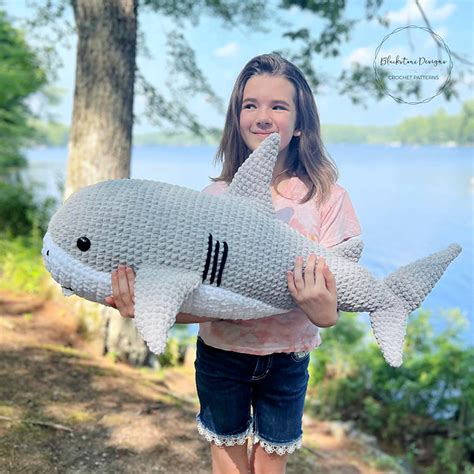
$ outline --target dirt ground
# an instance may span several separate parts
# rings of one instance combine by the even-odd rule
[[[193,356],[189,357],[185,366],[158,373],[143,369],[134,369],[101,356],[99,345],[81,340],[76,319],[68,312],[66,300],[46,301],[31,297],[0,293],[0,473],[150,473],[189,474],[211,473],[209,444],[198,435],[195,424],[197,405],[194,383]],[[328,423],[314,421],[304,416],[304,447],[290,457],[287,474],[344,474],[392,472],[389,468],[382,471],[380,459],[375,459],[370,447],[342,433],[335,434]]]

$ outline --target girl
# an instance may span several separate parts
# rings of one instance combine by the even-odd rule
[[[254,320],[236,321],[203,318],[181,313],[177,317],[177,323],[200,323],[195,364],[200,411],[197,417],[198,430],[211,444],[213,473],[281,473],[285,472],[288,455],[301,446],[303,409],[308,379],[309,352],[320,344],[319,328],[334,326],[338,317],[335,279],[322,259],[310,254],[305,265],[302,257],[297,257],[293,271],[288,273],[288,289],[299,308],[287,313]],[[223,134],[217,154],[223,165],[222,172],[203,192],[216,195],[224,192],[239,167],[270,133],[279,132],[281,139],[279,154],[274,171],[271,189],[276,215],[307,237],[326,247],[331,247],[360,234],[360,227],[349,197],[343,188],[336,184],[337,172],[321,141],[319,118],[313,95],[301,71],[294,65],[277,54],[265,54],[251,59],[237,78],[230,100]],[[133,317],[134,274],[131,268],[120,267],[112,276],[113,295],[107,302],[116,307],[124,317]],[[253,435],[253,443],[249,458],[247,448],[248,438]]]

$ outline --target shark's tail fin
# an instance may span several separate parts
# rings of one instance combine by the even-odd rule
[[[386,361],[391,365],[396,367],[401,366],[407,319],[410,312],[418,308],[438,281],[450,263],[461,251],[461,247],[457,244],[452,244],[444,250],[430,255],[400,268],[387,277],[384,282],[398,300],[394,307],[377,310],[370,314],[370,318],[374,334]]]
[[[403,305],[408,311],[412,311],[419,307],[425,298],[439,280],[450,263],[458,256],[461,251],[461,247],[457,244],[452,244],[444,250],[432,254],[400,268],[387,277],[384,282],[401,301]]]

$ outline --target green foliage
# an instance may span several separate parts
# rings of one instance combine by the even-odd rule
[[[0,181],[0,233],[7,233],[14,236],[30,234],[36,228],[40,234],[44,234],[52,211],[56,204],[55,198],[48,198],[42,202],[38,202],[34,195],[34,189],[28,188],[20,181],[13,183]]]
[[[26,139],[33,134],[33,130],[28,124],[28,117],[31,115],[25,102],[28,97],[42,87],[46,81],[46,77],[39,65],[36,57],[25,42],[23,35],[19,30],[14,29],[8,21],[4,12],[0,10],[0,174],[8,173],[12,168],[17,168],[26,165],[20,150]]]
[[[161,367],[171,367],[183,364],[186,352],[189,346],[195,346],[195,336],[190,336],[188,325],[181,325],[179,324],[172,327],[165,351],[165,352],[157,357]]]
[[[164,353],[158,356],[158,360],[161,367],[172,367],[178,365],[179,355],[179,343],[177,339],[173,338],[169,338],[167,342],[166,347]]]
[[[7,233],[11,235],[27,235],[35,229],[44,232],[51,208],[55,204],[50,199],[38,204],[33,196],[33,190],[23,184],[19,170],[26,166],[26,161],[21,153],[21,149],[34,134],[34,130],[29,124],[31,113],[26,105],[26,101],[30,95],[39,90],[46,83],[46,77],[43,71],[39,66],[36,56],[27,45],[21,32],[11,26],[3,11],[0,11],[0,233]]]
[[[465,143],[474,144],[474,99],[464,102],[460,119],[460,125],[458,129],[458,141],[461,143]]]
[[[165,131],[161,132],[154,132],[142,134],[134,136],[134,145],[142,146],[163,145],[173,145],[182,146],[185,144],[186,146],[195,145],[210,145],[214,146],[218,144],[220,133],[216,136],[210,133],[207,133],[201,136],[198,136],[189,132],[177,133],[173,131]]]
[[[432,115],[428,117],[419,116],[406,119],[396,127],[396,133],[397,139],[406,144],[429,144],[444,143],[451,141],[464,145],[474,146],[474,100],[464,102],[461,113],[456,115],[450,116],[441,108]]]
[[[397,142],[413,145],[443,144],[449,142],[454,142],[461,145],[472,146],[474,142],[474,100],[464,102],[461,112],[456,115],[448,115],[442,108],[429,117],[417,116],[405,119],[399,124],[393,127],[381,126],[329,125],[331,124],[322,125],[322,135],[325,142],[330,143],[367,143],[371,144]]]
[[[37,232],[27,237],[23,236],[14,238],[4,235],[0,235],[0,289],[31,294],[42,294],[45,290],[45,281],[47,281],[48,275],[42,261],[41,255],[42,241],[41,237]]]
[[[362,324],[349,314],[342,315],[339,323],[333,328],[325,332],[323,345],[315,351],[311,369],[313,375],[312,380],[317,398],[314,408],[316,416],[355,421],[363,430],[376,435],[382,443],[398,452],[406,453],[407,458],[428,466],[432,472],[461,472],[470,467],[469,461],[474,455],[474,348],[463,345],[460,335],[465,331],[466,321],[459,311],[455,309],[441,314],[447,321],[447,327],[441,334],[434,334],[430,320],[431,314],[424,310],[410,316],[403,367],[393,368],[385,363],[375,343],[366,341]]]
[[[391,142],[396,140],[395,128],[387,126],[361,126],[338,124],[323,124],[321,129],[323,141],[326,143],[384,143]]]

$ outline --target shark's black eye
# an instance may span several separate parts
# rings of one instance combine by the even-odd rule
[[[90,249],[91,243],[89,239],[87,237],[83,236],[77,240],[77,246],[80,250],[85,252],[86,251]]]

